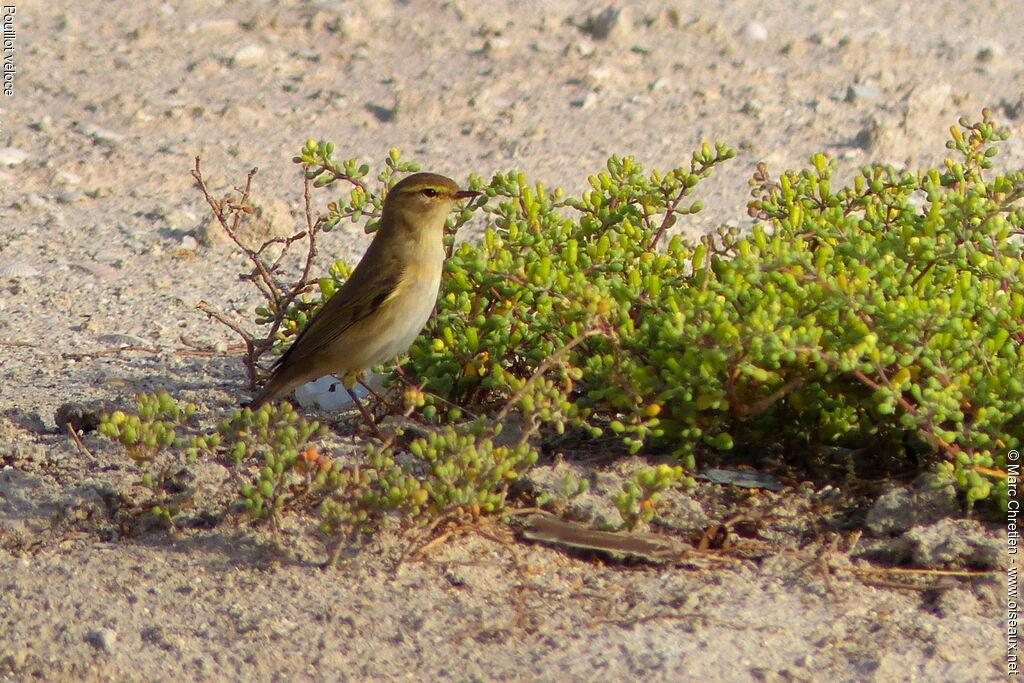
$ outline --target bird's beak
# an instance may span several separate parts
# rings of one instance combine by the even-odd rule
[[[481,194],[479,191],[461,190],[455,193],[454,198],[458,200],[470,198],[477,196]]]

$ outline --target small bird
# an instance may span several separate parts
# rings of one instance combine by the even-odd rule
[[[378,230],[365,254],[348,279],[312,318],[287,350],[273,365],[271,378],[249,406],[255,409],[305,383],[328,374],[338,374],[364,416],[369,417],[351,390],[361,373],[406,351],[425,326],[436,302],[445,257],[443,237],[446,220],[455,202],[479,195],[476,191],[461,190],[454,181],[444,176],[430,173],[416,173],[400,181],[386,194]]]

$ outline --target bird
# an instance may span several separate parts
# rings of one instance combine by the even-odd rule
[[[366,252],[347,280],[312,318],[290,346],[272,365],[270,379],[249,405],[254,411],[311,380],[330,374],[338,375],[365,419],[373,423],[352,390],[363,371],[405,352],[423,329],[433,310],[439,289],[445,256],[443,237],[447,218],[455,202],[477,196],[479,192],[460,189],[456,182],[440,174],[420,172],[406,177],[392,187],[385,197],[378,229]]]

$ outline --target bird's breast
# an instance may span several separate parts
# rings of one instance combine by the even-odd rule
[[[380,363],[406,351],[423,329],[435,306],[443,268],[443,259],[435,262],[418,264],[405,270],[403,277],[394,294],[387,303],[381,313],[386,322],[380,327],[387,330],[386,339],[378,339],[379,347],[374,363]]]

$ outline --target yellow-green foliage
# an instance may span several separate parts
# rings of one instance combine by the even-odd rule
[[[132,459],[140,462],[150,460],[161,451],[179,443],[177,428],[191,417],[196,412],[196,406],[192,404],[181,405],[166,392],[155,394],[136,394],[138,413],[127,414],[120,410],[101,416],[99,428],[100,433],[121,444]]]
[[[684,483],[693,484],[684,477],[684,472],[681,466],[671,467],[665,463],[660,465],[643,469],[623,485],[623,490],[616,497],[615,501],[626,528],[634,528],[639,521],[648,522],[653,519],[655,507],[660,498],[662,491]]]
[[[579,200],[529,184],[520,174],[497,175],[489,184],[473,183],[485,192],[488,223],[482,242],[460,244],[449,259],[438,312],[414,346],[404,370],[444,400],[427,400],[428,415],[444,416],[452,402],[463,412],[486,414],[512,398],[528,414],[535,412],[517,389],[551,357],[564,351],[564,362],[544,374],[552,388],[560,388],[558,425],[569,423],[598,434],[611,429],[634,451],[646,446],[671,450],[691,471],[701,450],[728,450],[738,443],[777,448],[796,463],[830,445],[865,449],[871,457],[914,455],[932,459],[976,500],[990,495],[987,468],[1005,468],[1005,451],[1019,446],[1024,432],[1024,370],[1020,350],[1024,325],[1024,272],[1018,238],[1022,230],[1022,173],[988,177],[995,144],[1006,136],[986,119],[954,128],[949,146],[958,154],[942,168],[915,173],[867,167],[846,187],[832,189],[834,163],[816,154],[809,168],[774,179],[759,171],[748,211],[758,219],[750,234],[728,229],[692,245],[664,231],[699,206],[686,203],[694,185],[734,153],[723,147],[703,147],[688,165],[665,174],[643,172],[635,160],[614,157]]]
[[[478,422],[461,428],[447,425],[425,437],[416,439],[409,444],[409,457],[401,457],[390,447],[370,449],[365,467],[344,473],[336,494],[324,503],[323,509],[325,528],[329,529],[374,523],[385,514],[396,511],[412,519],[431,519],[449,510],[462,507],[477,514],[490,514],[504,509],[508,485],[537,461],[537,450],[525,442],[509,445],[496,445],[484,422]]]
[[[329,459],[322,458],[312,442],[326,435],[327,429],[316,421],[310,422],[298,414],[289,403],[283,402],[277,405],[268,405],[255,412],[247,408],[235,412],[231,419],[222,421],[217,430],[224,444],[222,451],[226,457],[248,474],[249,480],[240,490],[254,519],[277,514],[296,500],[308,497],[313,489],[333,488],[336,483],[337,471]]]
[[[701,208],[690,196],[701,180],[735,154],[724,146],[703,146],[686,165],[664,174],[645,172],[633,159],[613,157],[581,198],[566,197],[509,172],[470,185],[484,194],[449,221],[453,231],[476,215],[485,219],[483,239],[452,246],[436,314],[411,349],[403,373],[418,385],[405,393],[410,416],[428,424],[429,435],[373,446],[356,467],[341,469],[316,443],[326,429],[302,418],[288,405],[238,412],[215,432],[180,434],[193,410],[164,395],[139,397],[139,414],[112,413],[100,431],[122,444],[143,469],[166,449],[192,457],[214,454],[239,471],[243,497],[254,517],[275,520],[287,509],[317,510],[326,529],[373,525],[395,513],[421,521],[457,506],[484,513],[503,510],[509,484],[535,463],[548,435],[572,428],[585,435],[615,434],[629,450],[655,449],[677,455],[681,465],[647,469],[625,485],[616,502],[627,526],[650,518],[661,490],[688,482],[698,460],[743,445],[769,450],[798,467],[830,447],[854,449],[879,463],[931,461],[964,491],[969,502],[995,495],[1005,503],[1006,453],[1024,441],[1024,260],[1022,256],[1024,173],[992,174],[995,145],[1006,135],[985,119],[953,128],[949,147],[955,154],[942,168],[915,173],[866,167],[846,187],[832,188],[835,163],[817,154],[806,169],[772,178],[761,168],[752,181],[752,230],[723,229],[692,244],[666,231]],[[322,221],[366,220],[371,231],[381,198],[361,181],[370,169],[331,160],[331,143],[307,143],[297,160],[319,187],[343,179],[351,185],[349,196],[332,202]],[[320,283],[320,299],[289,310],[282,345],[348,274],[340,263]],[[393,152],[377,181],[386,186],[394,172],[415,169]],[[159,495],[163,473],[143,479]]]

